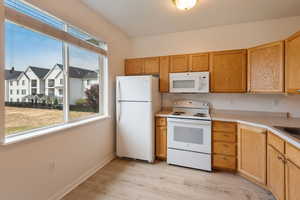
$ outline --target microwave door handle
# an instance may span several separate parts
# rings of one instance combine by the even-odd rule
[[[201,90],[202,84],[202,79],[201,81],[202,77],[200,75],[199,80],[199,90]]]

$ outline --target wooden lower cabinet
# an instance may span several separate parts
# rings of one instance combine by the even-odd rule
[[[284,200],[285,198],[285,156],[280,153],[268,144],[267,168],[267,185],[269,189],[276,198],[278,200]]]
[[[300,167],[296,165],[292,162],[288,160],[287,159],[286,168],[286,200],[299,200],[300,198],[300,191],[299,187],[300,179]]]
[[[167,156],[167,119],[162,117],[157,117],[156,120],[156,126],[155,143],[155,154],[157,158],[162,160],[166,160]]]
[[[213,145],[212,143],[213,149],[213,160],[212,164],[214,169],[219,169],[223,170],[236,171],[236,165],[237,161],[236,156],[237,155],[236,150],[236,138],[237,124],[232,122],[213,121],[212,125],[213,135],[212,134],[213,140]]]
[[[267,134],[265,129],[258,128],[250,126],[242,125],[240,123],[238,130],[238,170],[242,175],[259,184],[265,186],[267,181],[267,171],[266,173],[267,165]]]

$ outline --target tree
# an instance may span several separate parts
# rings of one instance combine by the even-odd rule
[[[90,106],[97,112],[99,111],[99,85],[97,84],[90,86],[90,89],[87,89],[85,92],[87,99],[86,103]]]

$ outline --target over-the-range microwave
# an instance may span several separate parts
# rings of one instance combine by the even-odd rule
[[[192,72],[188,73],[171,73],[169,74],[170,82],[170,92],[173,93],[209,93],[209,72]]]

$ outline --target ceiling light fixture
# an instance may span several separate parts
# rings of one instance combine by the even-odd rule
[[[172,0],[176,7],[181,10],[188,10],[194,7],[196,4],[198,0]]]

